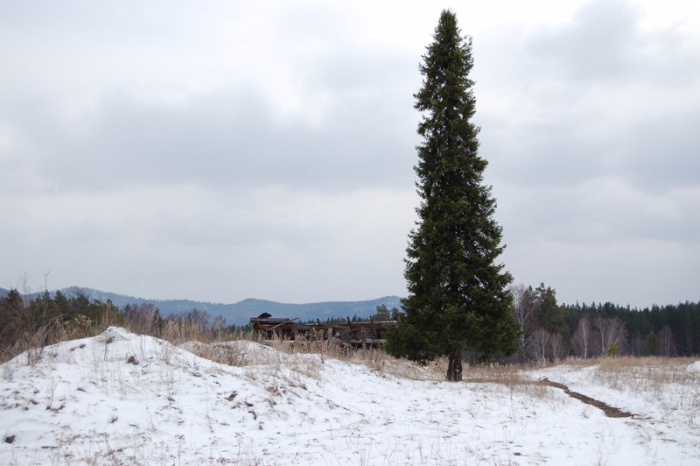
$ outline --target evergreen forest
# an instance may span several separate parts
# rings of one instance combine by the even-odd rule
[[[609,303],[573,304],[558,304],[555,290],[541,283],[536,289],[522,285],[510,287],[513,298],[512,312],[515,319],[520,325],[522,330],[520,348],[516,356],[518,362],[554,361],[569,356],[588,358],[604,356],[694,356],[700,354],[700,301],[661,306],[656,305],[639,309]]]

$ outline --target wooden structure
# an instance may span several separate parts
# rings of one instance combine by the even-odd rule
[[[388,329],[396,325],[396,321],[372,321],[354,322],[347,318],[345,322],[322,323],[318,320],[314,323],[300,323],[298,318],[274,318],[269,314],[265,313],[257,317],[250,319],[255,330],[266,340],[296,341],[300,340],[311,341],[326,341],[330,344],[334,340],[346,347],[359,348],[363,349],[380,346],[385,343],[386,334]]]

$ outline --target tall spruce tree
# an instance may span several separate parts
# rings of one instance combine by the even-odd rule
[[[488,163],[478,155],[478,128],[470,121],[475,112],[475,100],[469,75],[473,65],[471,38],[462,37],[455,14],[449,11],[443,11],[434,35],[434,42],[428,46],[420,70],[424,78],[422,87],[416,95],[415,108],[423,114],[417,131],[424,139],[417,147],[419,161],[415,169],[419,179],[417,186],[421,201],[417,226],[409,235],[405,273],[409,296],[402,301],[404,314],[389,338],[386,349],[392,354],[423,362],[448,355],[447,380],[457,381],[462,379],[462,351],[469,351],[470,357],[484,361],[499,355],[512,355],[518,348],[519,330],[510,313],[511,296],[507,288],[513,277],[496,260],[505,247],[501,245],[502,228],[493,220],[496,204],[489,187],[484,185],[482,174]]]

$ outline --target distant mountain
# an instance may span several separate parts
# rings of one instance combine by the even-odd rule
[[[3,288],[0,288],[0,298],[5,297],[6,297],[9,292],[10,291]]]
[[[377,306],[384,305],[390,309],[395,308],[400,308],[400,298],[396,296],[388,296],[371,300],[361,301],[341,301],[300,304],[291,304],[259,299],[248,299],[232,304],[211,303],[188,300],[156,300],[128,296],[86,288],[73,287],[60,290],[67,296],[73,295],[78,291],[82,291],[87,297],[104,302],[110,300],[115,306],[122,308],[128,304],[134,305],[151,303],[157,307],[163,316],[186,313],[194,309],[208,312],[212,317],[220,315],[226,319],[227,324],[243,325],[249,323],[251,318],[266,312],[276,317],[298,318],[303,321],[332,318],[358,317],[366,318],[375,313]]]

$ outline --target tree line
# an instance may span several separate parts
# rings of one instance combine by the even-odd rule
[[[557,303],[555,290],[541,283],[537,288],[522,285],[512,286],[511,291],[513,298],[512,315],[521,328],[520,347],[514,358],[518,362],[531,362],[554,361],[570,356],[585,358],[625,355],[636,356],[694,356],[700,354],[700,301],[696,303],[689,302],[663,306],[656,305],[639,309],[607,303],[561,305]]]
[[[227,326],[223,316],[211,317],[207,312],[194,309],[186,313],[163,317],[156,305],[145,303],[135,305],[129,304],[120,309],[109,300],[105,302],[89,298],[80,289],[68,296],[59,291],[54,293],[24,294],[12,288],[5,297],[0,297],[0,363],[30,349],[40,348],[62,341],[98,335],[109,326],[122,326],[135,333],[154,336],[176,343],[192,340],[207,341],[235,338],[237,333],[249,331],[246,327]]]
[[[700,355],[700,301],[661,306],[655,305],[641,309],[609,303],[573,304],[558,304],[554,288],[540,284],[537,288],[521,285],[509,287],[512,296],[511,315],[520,328],[518,350],[512,357],[500,360],[519,363],[551,362],[569,357],[590,358],[605,356],[649,356],[684,357]],[[92,300],[80,291],[68,296],[60,292],[23,295],[13,288],[5,297],[0,297],[0,362],[31,348],[40,348],[60,341],[96,335],[111,325],[122,326],[136,333],[150,335],[174,341],[232,339],[241,333],[251,331],[246,327],[227,326],[222,316],[211,317],[207,312],[194,309],[186,313],[162,317],[158,308],[152,304],[127,305],[120,309],[108,301]],[[372,317],[377,321],[401,319],[402,311],[381,305]],[[352,321],[364,320],[354,315]]]

